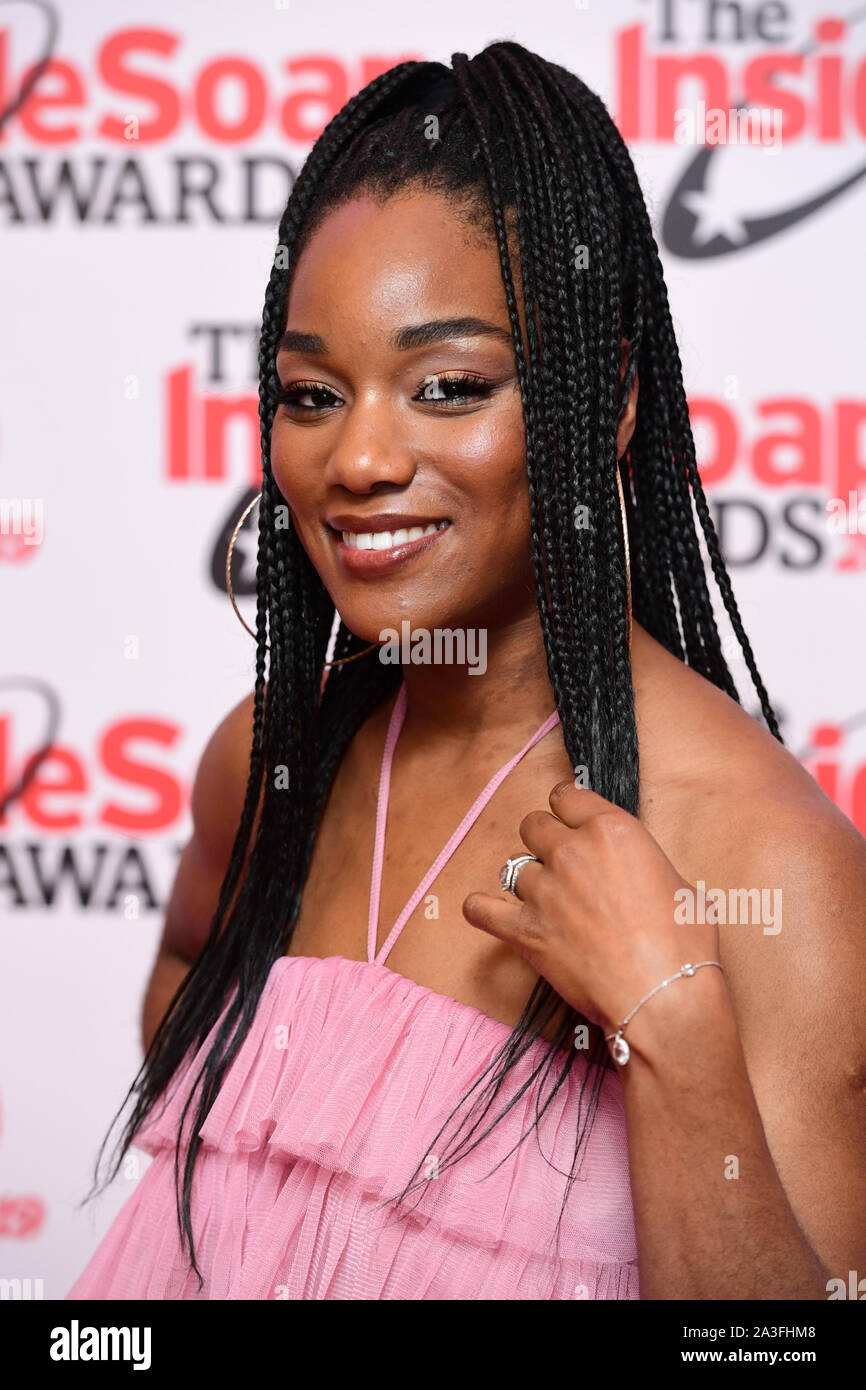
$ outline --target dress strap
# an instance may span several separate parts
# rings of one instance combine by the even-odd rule
[[[405,718],[407,703],[407,687],[403,682],[390,718],[380,771],[368,925],[367,961],[382,964],[395,944],[406,922],[424,896],[427,890],[477,819],[501,783],[526,753],[560,721],[558,711],[552,712],[516,755],[509,760],[490,780],[433,863],[406,904],[378,953],[376,947],[384,854],[384,845],[390,789],[391,769],[395,747]]]

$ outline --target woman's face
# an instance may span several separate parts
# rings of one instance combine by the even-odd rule
[[[537,614],[530,547],[523,419],[509,321],[495,243],[487,240],[443,196],[425,191],[401,193],[382,203],[361,195],[328,213],[301,253],[291,287],[284,340],[275,359],[284,398],[276,411],[271,444],[272,469],[305,549],[348,628],[369,642],[408,619],[412,628],[481,627],[491,630]]]

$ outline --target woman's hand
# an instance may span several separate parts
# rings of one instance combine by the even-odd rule
[[[532,811],[520,823],[519,834],[527,851],[540,859],[522,866],[517,885],[517,897],[474,892],[462,904],[467,921],[512,946],[583,1016],[610,1034],[647,993],[690,961],[718,960],[718,927],[707,923],[681,924],[675,920],[677,890],[692,889],[676,870],[651,835],[635,817],[588,789],[568,782],[558,784],[549,795],[550,811]]]

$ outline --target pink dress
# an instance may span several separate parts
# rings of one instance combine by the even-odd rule
[[[482,1141],[450,1166],[439,1161],[467,1106],[436,1140],[439,1129],[509,1038],[510,1026],[389,970],[383,962],[415,907],[508,771],[557,722],[555,713],[489,783],[410,899],[377,955],[375,950],[391,759],[407,705],[404,685],[393,710],[383,758],[370,904],[367,958],[282,956],[271,968],[251,1027],[204,1122],[190,1206],[202,1289],[180,1248],[174,1186],[174,1150],[185,1096],[219,1023],[191,1063],[179,1069],[163,1102],[138,1131],[135,1145],[153,1156],[151,1163],[67,1297],[71,1299],[516,1300],[639,1298],[638,1273],[621,1082],[606,1071],[592,1128],[564,1209],[565,1182],[587,1108],[579,1097],[587,1066],[582,1052],[534,1131],[538,1081],[518,1093],[549,1047],[536,1039],[508,1074],[483,1128],[516,1096],[515,1103]],[[397,1206],[390,1204],[420,1164],[420,1186]]]

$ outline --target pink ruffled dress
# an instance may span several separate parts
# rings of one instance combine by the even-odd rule
[[[254,1021],[199,1132],[203,1141],[194,1170],[191,1211],[202,1289],[181,1250],[175,1202],[174,1153],[183,1104],[219,1023],[190,1062],[179,1069],[162,1103],[136,1134],[136,1145],[153,1160],[67,1297],[71,1299],[516,1300],[639,1298],[638,1271],[621,1082],[606,1071],[590,1135],[564,1208],[565,1185],[587,1109],[579,1094],[588,1067],[582,1052],[534,1131],[538,1081],[519,1092],[549,1047],[536,1039],[509,1073],[480,1132],[513,1100],[511,1108],[479,1143],[450,1166],[439,1162],[467,1107],[435,1138],[456,1105],[473,1087],[511,1034],[510,1026],[389,970],[384,962],[414,908],[511,767],[557,723],[555,713],[489,783],[417,889],[377,955],[376,940],[391,758],[405,712],[405,685],[394,706],[383,758],[371,892],[367,958],[283,956],[272,965]],[[397,1206],[390,1204],[420,1165],[420,1186]],[[543,1096],[548,1096],[559,1065],[549,1073]]]

